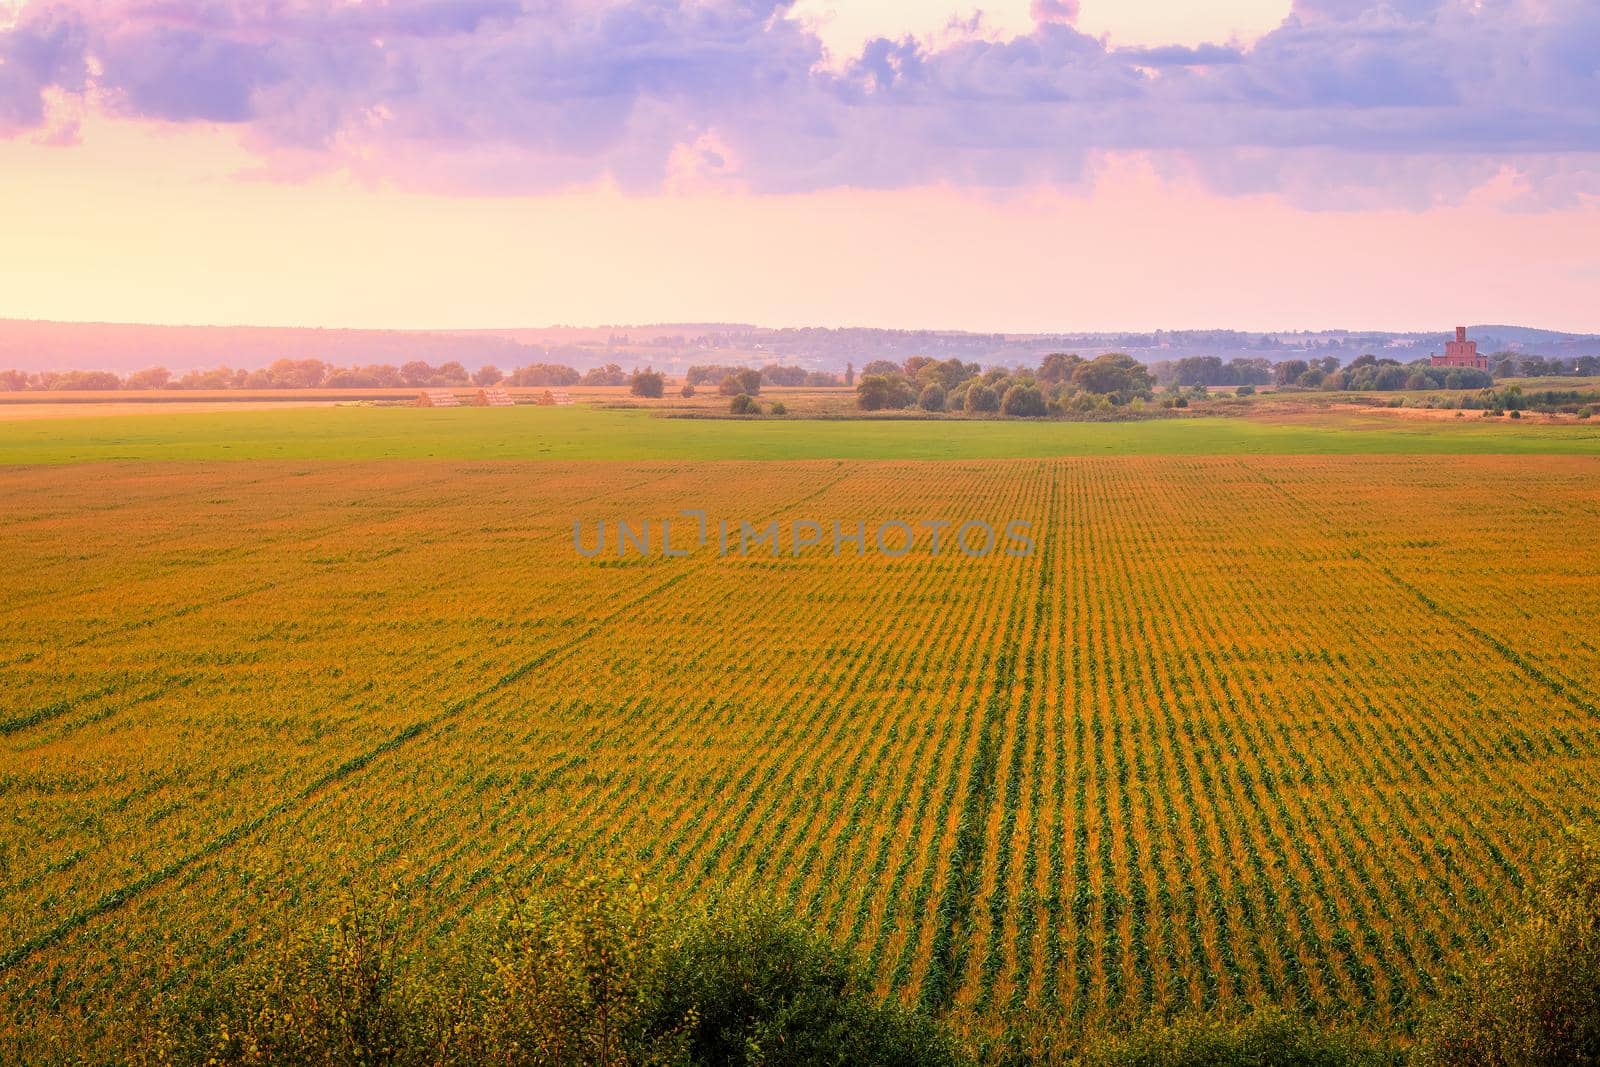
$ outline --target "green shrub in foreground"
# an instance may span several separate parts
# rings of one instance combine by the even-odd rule
[[[667,958],[658,1021],[661,1029],[688,1018],[688,1049],[692,1063],[714,1064],[819,1065],[825,1064],[936,1065],[959,1062],[953,1047],[930,1021],[895,1006],[881,1006],[872,1000],[868,986],[846,954],[812,936],[767,901],[745,899],[721,905],[690,926]]]
[[[1487,965],[1474,970],[1432,1013],[1419,1050],[1421,1062],[1464,1067],[1531,1067],[1600,1065],[1600,834],[1568,831],[1547,877],[1538,884],[1522,918]]]
[[[958,1052],[934,1022],[874,1000],[849,959],[761,899],[737,900],[705,912],[676,917],[649,888],[616,876],[584,878],[510,905],[497,919],[408,955],[400,949],[400,910],[391,904],[350,907],[322,928],[291,936],[228,972],[214,990],[173,999],[127,1036],[126,1059],[135,1062],[183,1064],[427,1065],[822,1064],[942,1064],[958,1062]]]

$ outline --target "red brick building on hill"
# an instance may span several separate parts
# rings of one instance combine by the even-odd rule
[[[1488,371],[1489,365],[1488,358],[1479,354],[1477,342],[1467,340],[1467,327],[1456,327],[1456,340],[1446,343],[1446,351],[1444,356],[1435,355],[1431,357],[1431,365],[1435,367],[1478,369]]]

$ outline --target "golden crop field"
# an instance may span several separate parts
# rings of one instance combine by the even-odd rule
[[[816,928],[866,959],[883,990],[984,1033],[1036,1009],[1079,1023],[1270,1001],[1372,1026],[1409,1027],[1417,997],[1488,942],[1558,826],[1596,816],[1600,769],[1600,463],[1593,457],[1130,457],[975,462],[179,463],[19,467],[0,470],[0,988],[0,1054],[88,1033],[140,991],[185,981],[355,886],[397,882],[422,902],[416,937],[451,927],[499,894],[575,862],[615,861],[682,895],[750,881],[788,895]],[[573,521],[668,519],[691,507],[733,522],[1031,521],[1036,554],[806,554],[673,557],[575,553]]]

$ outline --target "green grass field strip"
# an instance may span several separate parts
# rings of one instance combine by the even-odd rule
[[[1343,413],[1312,414],[1293,422],[1234,417],[1176,418],[1101,423],[958,420],[807,419],[753,420],[656,418],[644,410],[526,408],[445,410],[349,408],[149,415],[112,415],[56,420],[0,421],[0,465],[167,460],[208,461],[238,459],[680,459],[923,459],[1008,458],[1133,454],[1600,454],[1600,424],[1548,425],[1525,421],[1393,419],[1393,425],[1376,426]]]

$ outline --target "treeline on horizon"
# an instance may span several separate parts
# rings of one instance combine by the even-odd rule
[[[584,371],[559,363],[534,363],[506,372],[491,364],[472,371],[456,360],[435,366],[425,361],[343,367],[315,359],[280,359],[263,368],[252,370],[221,367],[176,375],[161,366],[121,375],[108,371],[42,371],[0,370],[0,391],[81,391],[331,389],[379,389],[511,386],[516,387],[627,386],[642,372],[611,363]],[[836,387],[843,384],[840,375],[775,364],[759,368],[711,366],[691,366],[686,373],[689,385],[720,381],[733,374],[755,374],[763,384],[780,387]]]
[[[883,391],[879,408],[910,407],[919,402],[927,385],[938,384],[947,394],[972,380],[1031,382],[1046,386],[1063,384],[1080,365],[1100,365],[1113,355],[1144,367],[1149,383],[1121,381],[1098,395],[1147,396],[1156,388],[1270,386],[1341,391],[1382,391],[1485,388],[1506,377],[1600,376],[1600,355],[1567,360],[1502,352],[1490,356],[1490,371],[1432,367],[1426,358],[1406,363],[1367,354],[1345,365],[1335,356],[1275,361],[1257,357],[1198,356],[1146,364],[1116,352],[1087,361],[1075,354],[1055,353],[1045,356],[1040,366],[996,366],[916,355],[901,363],[876,359],[861,368],[860,378],[875,377],[912,389],[908,399],[898,387]],[[422,361],[342,367],[321,360],[284,358],[258,369],[222,367],[175,374],[160,365],[124,375],[100,370],[39,371],[0,370],[0,392],[279,389],[380,389],[509,386],[518,387],[627,386],[641,370],[610,363],[583,371],[562,363],[536,362],[506,372],[491,364],[470,371],[458,360],[435,365]],[[687,367],[684,380],[687,386],[716,385],[754,373],[759,386],[820,388],[857,385],[857,374],[852,364],[843,375],[780,364],[761,366],[707,364]]]
[[[1479,398],[1449,406],[1515,409],[1538,406],[1515,385],[1496,393],[1497,377],[1544,376],[1556,373],[1600,373],[1600,359],[1584,358],[1571,367],[1539,357],[1500,360],[1491,371],[1433,366],[1427,358],[1406,364],[1368,354],[1344,366],[1334,357],[1273,362],[1257,358],[1193,357],[1147,365],[1124,353],[1109,353],[1087,360],[1075,354],[1057,353],[1046,356],[1038,367],[984,369],[975,363],[914,357],[903,364],[877,360],[864,367],[857,389],[857,405],[864,411],[920,409],[928,413],[955,412],[1023,417],[1119,415],[1147,411],[1162,387],[1161,409],[1184,408],[1193,400],[1207,399],[1210,386],[1232,388],[1243,397],[1268,384],[1285,390],[1374,392],[1433,390],[1479,391]],[[1536,394],[1545,407],[1573,406],[1596,399],[1573,391],[1570,395]]]

